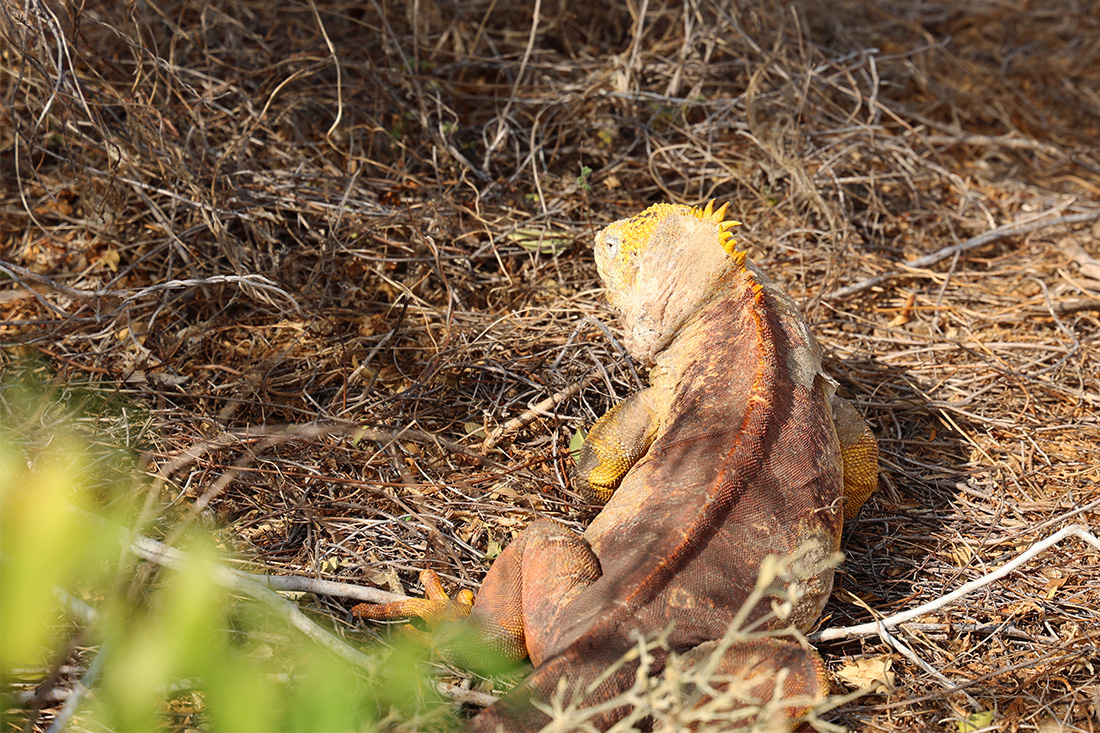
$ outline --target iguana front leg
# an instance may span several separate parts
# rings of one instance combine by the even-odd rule
[[[871,430],[857,409],[848,401],[834,395],[831,400],[831,404],[834,426],[839,440],[843,465],[844,515],[846,521],[854,519],[863,504],[877,488],[878,458],[878,444]]]
[[[593,425],[577,457],[573,483],[575,489],[604,503],[609,500],[625,475],[646,452],[654,440],[657,427],[656,413],[651,402],[652,387],[634,394],[611,409]]]

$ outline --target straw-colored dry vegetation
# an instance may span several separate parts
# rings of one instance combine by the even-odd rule
[[[594,513],[568,490],[569,439],[640,383],[617,343],[588,248],[599,226],[657,201],[729,200],[742,222],[738,241],[799,301],[828,353],[828,366],[880,435],[883,487],[845,534],[846,561],[821,628],[847,626],[928,603],[1010,560],[1069,523],[1100,528],[1100,2],[744,2],[627,3],[372,0],[83,2],[6,2],[0,12],[0,357],[4,371],[30,369],[59,394],[104,393],[103,411],[88,418],[97,441],[143,450],[163,521],[206,521],[246,569],[363,584],[414,594],[417,569],[437,568],[453,587],[476,588],[494,553],[533,518],[549,515],[578,528]],[[827,714],[832,723],[865,731],[957,730],[965,717],[1003,731],[1100,730],[1100,555],[1080,538],[1068,538],[1006,577],[893,631],[896,648],[874,635],[819,644],[840,692],[888,657],[893,685]],[[347,616],[350,600],[322,596],[301,601],[353,643],[374,643]]]

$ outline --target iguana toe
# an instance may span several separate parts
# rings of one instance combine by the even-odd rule
[[[351,612],[360,618],[378,621],[383,621],[414,617],[421,618],[433,631],[442,623],[453,621],[461,621],[469,616],[473,605],[474,595],[471,591],[465,589],[461,591],[452,599],[447,595],[437,574],[430,570],[423,570],[420,575],[420,579],[425,589],[426,598],[415,598],[383,604],[361,603],[352,608]],[[407,637],[425,643],[430,643],[431,636],[410,626],[403,628],[402,633]]]

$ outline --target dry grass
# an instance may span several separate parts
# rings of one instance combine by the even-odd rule
[[[839,379],[881,435],[884,487],[845,536],[846,562],[824,626],[845,625],[922,604],[997,566],[1068,522],[1100,525],[1100,226],[1100,72],[1100,3],[899,3],[869,0],[797,5],[751,0],[734,9],[723,3],[541,3],[536,23],[525,3],[467,2],[58,2],[30,0],[0,9],[0,261],[0,337],[4,370],[35,363],[64,392],[91,388],[117,395],[116,406],[92,416],[100,439],[147,451],[167,515],[198,501],[253,569],[410,588],[417,569],[433,566],[458,586],[476,588],[493,550],[538,515],[581,526],[595,509],[579,504],[565,484],[569,437],[639,384],[608,333],[588,243],[600,225],[656,201],[732,200],[749,253],[803,304]],[[876,639],[821,647],[834,670],[860,658],[893,652],[896,689],[840,708],[833,722],[865,731],[956,729],[954,719],[994,709],[996,730],[1100,729],[1097,623],[1100,576],[1096,553],[1072,539],[1021,572],[898,633],[898,638],[960,690],[944,684]],[[592,385],[481,455],[482,437],[538,402],[587,378]],[[919,268],[907,263],[1001,226],[1037,221],[1075,218],[988,242]],[[245,429],[314,421],[332,428],[278,438]],[[316,608],[344,624],[347,604],[321,598]],[[384,431],[357,440],[342,420]],[[875,285],[841,298],[836,291],[870,277]]]

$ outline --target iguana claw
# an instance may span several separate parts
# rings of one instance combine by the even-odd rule
[[[470,615],[475,595],[469,589],[463,589],[452,599],[446,593],[436,572],[426,569],[420,573],[420,580],[425,590],[425,598],[415,598],[382,604],[361,603],[351,609],[352,613],[361,618],[378,621],[384,621],[415,617],[422,619],[433,632],[441,623],[464,620]],[[409,624],[401,627],[401,635],[427,646],[432,644],[432,635],[424,632]]]

